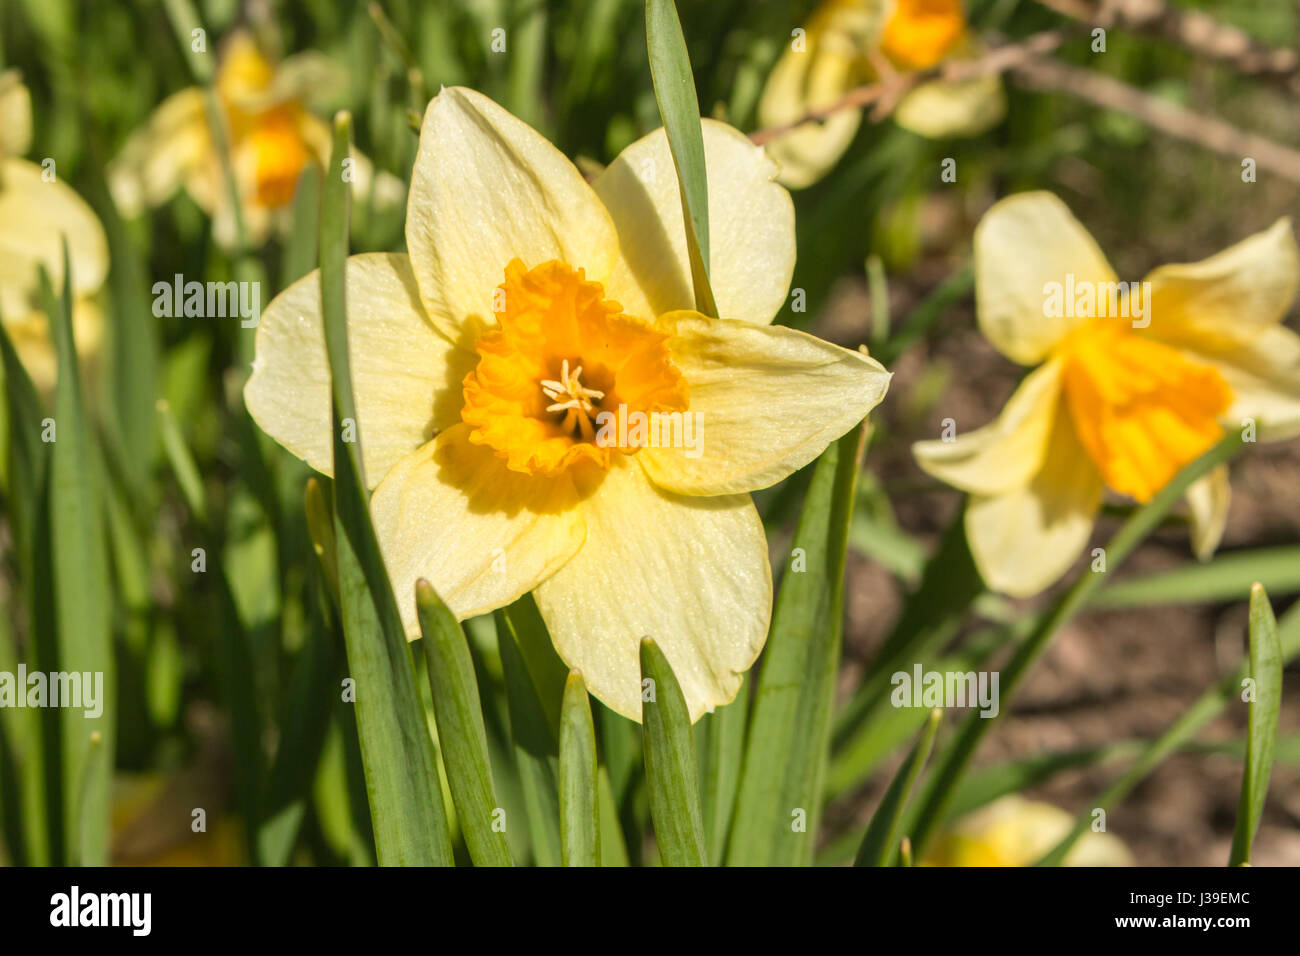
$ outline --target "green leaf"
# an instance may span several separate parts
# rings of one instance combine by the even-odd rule
[[[791,561],[781,582],[764,661],[755,694],[728,857],[728,865],[806,865],[812,861],[830,741],[831,710],[840,656],[845,553],[864,432],[860,425],[829,446],[817,462],[795,536]]]
[[[304,503],[307,527],[313,550],[319,561],[336,607],[339,599],[339,583],[337,561],[337,546],[333,517],[318,480],[313,476],[306,483],[304,494]]]
[[[999,693],[1001,704],[997,715],[988,718],[976,712],[966,718],[956,737],[941,756],[918,811],[915,824],[909,830],[916,855],[922,859],[927,841],[946,818],[958,784],[983,737],[1009,709],[1016,688],[1060,628],[1085,606],[1100,585],[1103,575],[1084,571],[1043,618],[1001,671]],[[1124,523],[1106,548],[1109,570],[1117,570],[1132,551],[1157,527],[1194,481],[1231,459],[1242,447],[1241,435],[1234,431],[1187,466],[1143,507],[1138,510]]]
[[[152,505],[154,484],[148,480],[156,449],[154,413],[158,389],[161,325],[152,312],[146,290],[150,288],[145,258],[131,241],[99,171],[95,168],[93,191],[96,209],[104,228],[110,253],[109,285],[112,314],[110,337],[112,417],[106,425],[121,444],[111,443],[115,460],[127,477],[126,489],[133,499]]]
[[[325,748],[342,667],[341,647],[326,622],[324,603],[317,593],[307,598],[307,635],[295,665],[279,724],[281,741],[269,773],[263,818],[258,838],[258,858],[263,865],[287,866],[302,822],[306,804]]]
[[[543,77],[547,48],[547,4],[533,0],[513,0],[510,34],[510,55],[507,62],[507,99],[511,112],[534,127],[538,127],[544,118],[542,107],[542,92],[545,88]]]
[[[652,81],[677,173],[682,202],[687,245],[697,310],[712,317],[718,317],[718,312],[709,281],[710,246],[708,194],[703,137],[698,101],[684,36],[673,0],[646,0],[647,45]]]
[[[585,685],[580,672],[570,671],[564,690],[559,739],[559,795],[560,829],[562,859],[565,866],[599,866],[600,830],[597,790],[597,756],[595,731]]]
[[[1243,662],[1237,669],[1204,693],[1157,738],[1146,745],[1132,765],[1106,789],[1085,804],[1070,832],[1035,864],[1042,866],[1059,866],[1076,841],[1091,828],[1093,808],[1109,809],[1117,804],[1169,755],[1189,743],[1199,731],[1223,711],[1228,704],[1240,699],[1243,682],[1249,673],[1249,662]],[[1292,607],[1278,624],[1277,633],[1283,667],[1300,656],[1300,603]]]
[[[43,270],[41,274],[42,296],[58,358],[58,382],[53,403],[57,434],[50,453],[49,518],[59,670],[77,672],[102,682],[103,712],[98,718],[87,717],[83,707],[60,707],[62,718],[64,833],[79,848],[75,861],[87,866],[108,864],[111,769],[113,765],[115,714],[113,691],[116,685],[111,629],[111,606],[104,512],[101,487],[104,477],[84,399],[72,327],[72,277],[66,242],[63,249],[63,295],[57,299]],[[105,772],[96,772],[91,762],[93,734],[100,735]]]
[[[1183,566],[1118,582],[1101,590],[1090,602],[1090,607],[1107,609],[1168,604],[1188,604],[1235,601],[1257,581],[1274,595],[1300,592],[1300,546],[1287,546],[1219,554],[1208,563],[1190,562]]]
[[[860,717],[858,729],[841,750],[833,750],[826,785],[827,798],[833,799],[860,785],[895,748],[917,733],[925,718],[925,710],[918,708],[893,706],[888,693],[877,694],[874,704]],[[965,672],[975,669],[1009,643],[1018,644],[1028,636],[1036,619],[1028,615],[1008,626],[997,626],[980,631],[963,641],[962,646],[946,657],[931,653],[908,662],[912,668],[919,663],[924,671]]]
[[[357,426],[356,442],[343,441],[343,420],[357,421],[349,364],[345,294],[348,190],[341,167],[349,149],[351,121],[341,113],[334,125],[333,147],[322,212],[320,274],[323,323],[332,381],[334,441],[334,503],[341,614],[351,678],[355,681],[355,714],[378,858],[380,865],[453,865],[449,829],[432,745],[399,612],[371,524],[359,445],[364,437]]]
[[[205,491],[197,466],[183,435],[179,424],[166,399],[159,399],[156,404],[157,421],[165,453],[187,506],[200,524],[205,526],[209,523]]]
[[[1266,591],[1260,583],[1254,583],[1250,595],[1249,628],[1249,676],[1255,685],[1248,712],[1247,747],[1238,812],[1229,866],[1249,864],[1251,846],[1263,812],[1275,751],[1282,692],[1282,654],[1276,622]]]
[[[321,173],[315,163],[306,163],[295,191],[291,209],[291,230],[285,244],[281,267],[281,288],[285,288],[312,271],[317,266],[319,217],[321,184]]]
[[[833,741],[837,752],[861,748],[874,730],[864,719],[888,692],[892,674],[930,657],[955,636],[971,605],[986,590],[970,552],[965,532],[964,512],[958,514],[949,526],[935,554],[926,564],[920,584],[907,600],[894,628],[874,658],[863,681],[837,719]]]
[[[705,830],[709,861],[713,865],[722,865],[736,800],[749,708],[750,686],[747,681],[742,686],[735,700],[702,717],[695,726],[697,734],[697,749],[701,752],[700,771]]]
[[[496,614],[498,642],[506,688],[513,747],[522,791],[535,864],[542,866],[559,866],[562,860],[559,826],[558,764],[558,704],[553,722],[521,653],[520,643],[527,642],[526,629],[520,622],[529,618],[519,612],[520,601]]]
[[[500,805],[496,797],[488,754],[487,741],[476,677],[466,638],[458,622],[427,581],[421,578],[416,584],[416,600],[427,665],[427,671],[448,782],[462,833],[475,866],[513,866],[504,831],[495,826]]]
[[[887,866],[896,843],[903,813],[916,781],[928,758],[942,717],[942,710],[936,709],[931,711],[921,736],[895,775],[871,820],[865,833],[855,861],[855,866]]]
[[[1119,741],[1107,745],[1060,752],[1043,753],[981,769],[967,774],[960,785],[951,805],[950,817],[959,818],[1007,794],[1018,793],[1043,784],[1062,772],[1104,765],[1123,758],[1131,758],[1141,751],[1142,745],[1139,741]]]
[[[651,638],[643,638],[640,651],[642,682],[650,681],[651,699],[643,703],[643,724],[644,760],[654,832],[664,864],[668,866],[707,866],[694,748],[689,713],[680,687],[666,657]]]

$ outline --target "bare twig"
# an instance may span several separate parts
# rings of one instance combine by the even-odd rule
[[[917,85],[936,79],[958,82],[993,74],[1011,73],[1027,87],[1067,94],[1097,106],[1130,114],[1157,131],[1239,160],[1251,157],[1259,167],[1300,185],[1300,151],[1244,130],[1215,117],[1201,114],[1151,95],[1104,74],[1058,62],[1044,57],[1078,34],[1078,30],[1052,30],[1035,34],[1023,41],[994,47],[985,55],[976,59],[947,61],[929,69],[898,74],[848,91],[838,100],[821,109],[812,110],[792,122],[750,133],[750,140],[761,145],[810,122],[819,122],[842,110],[875,105],[869,117],[874,123],[884,119],[903,96]],[[1056,10],[1080,12],[1095,5],[1088,0],[1038,0]],[[1134,5],[1161,0],[1106,0],[1106,4]]]
[[[1155,130],[1239,160],[1252,157],[1259,166],[1300,185],[1300,152],[1262,136],[1241,129],[1215,117],[1204,115],[1151,95],[1106,75],[1085,69],[1043,59],[1022,64],[1015,69],[1015,77],[1027,86],[1067,94],[1100,107],[1120,111],[1133,116]]]
[[[822,108],[811,110],[792,122],[762,129],[750,134],[751,141],[761,145],[808,123],[823,121],[834,114],[847,109],[861,108],[879,103],[888,104],[888,109],[872,111],[872,121],[882,121],[902,97],[913,88],[925,82],[936,79],[952,82],[961,82],[984,76],[1003,73],[1034,58],[1052,52],[1080,32],[1076,29],[1061,29],[1039,32],[1020,42],[1001,45],[976,59],[946,61],[930,69],[894,74],[878,81],[849,90],[841,98]]]
[[[1243,74],[1265,80],[1290,92],[1300,94],[1300,54],[1292,50],[1267,46],[1235,27],[1222,23],[1203,13],[1171,6],[1166,0],[1037,0],[1040,4],[1077,21],[1107,28],[1118,26],[1138,32],[1161,36],[1197,54],[1222,63]]]

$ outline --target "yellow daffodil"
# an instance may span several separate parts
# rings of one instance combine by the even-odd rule
[[[976,228],[974,248],[978,321],[985,337],[1013,362],[1039,366],[1026,376],[994,423],[948,440],[923,441],[913,448],[920,466],[931,474],[971,494],[965,521],[971,550],[987,584],[1010,595],[1035,594],[1061,576],[1087,544],[1105,487],[1143,503],[1230,429],[1240,429],[1248,440],[1280,439],[1300,433],[1300,337],[1280,324],[1296,295],[1300,266],[1291,224],[1286,219],[1202,262],[1157,267],[1142,283],[1120,283],[1095,242],[1059,199],[1048,193],[1022,193],[995,204]],[[1206,558],[1218,544],[1228,507],[1227,471],[1222,467],[1195,484],[1188,493],[1196,554]]]
[[[811,19],[804,35],[793,38],[774,69],[761,96],[758,117],[761,127],[777,127],[792,123],[811,112],[832,106],[851,89],[874,81],[885,71],[907,72],[928,69],[944,60],[976,57],[981,49],[968,30],[960,0],[825,0]],[[1005,98],[1000,80],[995,75],[957,82],[934,80],[920,84],[899,101],[892,115],[901,126],[928,138],[975,136],[998,122],[1005,113]],[[802,188],[819,180],[838,160],[855,136],[862,118],[858,109],[843,109],[818,122],[807,122],[773,140],[768,147],[781,166],[780,181],[792,188]]]
[[[347,265],[348,332],[364,467],[374,491],[371,513],[410,639],[419,636],[413,597],[416,579],[428,578],[459,619],[481,614],[533,592],[560,655],[610,708],[636,720],[641,713],[638,643],[648,635],[660,643],[679,679],[693,718],[732,699],[765,641],[773,592],[766,539],[748,492],[771,485],[813,459],[881,400],[890,378],[877,361],[770,322],[785,300],[795,258],[793,205],[763,150],[726,125],[705,119],[713,289],[724,319],[695,313],[677,178],[662,129],[630,145],[591,184],[542,136],[479,92],[449,87],[431,101],[423,122],[407,208],[407,254],[353,255]],[[330,397],[316,274],[278,295],[262,316],[245,403],[264,431],[320,471],[331,469]],[[640,415],[692,422],[698,442],[647,442],[622,429],[602,433],[602,420]]]
[[[57,365],[48,320],[39,303],[39,266],[44,265],[57,292],[63,280],[63,240],[67,241],[72,273],[74,335],[81,359],[92,364],[102,342],[102,314],[92,298],[105,280],[108,264],[107,244],[101,225],[90,207],[58,177],[57,163],[39,165],[20,158],[31,146],[31,106],[29,92],[12,70],[0,76],[0,250],[0,318],[32,380],[40,391],[47,393],[54,388]]]
[[[933,848],[922,861],[922,865],[964,867],[1016,867],[1031,866],[1070,832],[1075,820],[1068,812],[1050,804],[1027,800],[1017,795],[1008,795],[964,817],[936,839]],[[1081,836],[1065,859],[1065,866],[1132,866],[1134,862],[1131,854],[1120,838],[1108,833],[1090,831]]]
[[[332,141],[327,123],[307,108],[312,99],[326,96],[340,85],[335,69],[318,53],[301,53],[274,64],[261,53],[249,34],[239,30],[228,39],[222,51],[215,86],[239,195],[243,222],[250,243],[261,244],[273,230],[282,232],[288,227],[291,202],[300,176],[309,162],[326,163]],[[236,239],[235,218],[207,110],[205,92],[190,87],[167,98],[131,137],[109,169],[109,184],[115,201],[126,216],[163,203],[182,188],[213,218],[214,235],[221,244],[230,246]],[[353,189],[360,198],[372,196],[377,205],[394,205],[402,199],[403,185],[395,177],[381,172],[376,176],[368,159],[353,151]]]

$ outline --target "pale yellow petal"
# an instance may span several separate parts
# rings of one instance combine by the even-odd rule
[[[482,94],[463,88],[445,88],[429,104],[421,130],[407,208],[406,239],[425,309],[453,340],[461,334],[461,325],[470,314],[491,320],[494,292],[504,279],[505,266],[516,256],[531,268],[556,258],[585,271],[588,279],[605,283],[617,262],[618,236],[607,212],[575,166],[539,133]]]
[[[919,135],[934,139],[970,137],[977,136],[999,123],[1006,115],[1006,97],[1000,76],[991,75],[958,81],[935,80],[920,85],[906,95],[895,108],[893,118],[901,126]]]
[[[1295,301],[1300,275],[1300,258],[1290,218],[1281,218],[1270,228],[1254,235],[1209,258],[1193,263],[1164,265],[1152,271],[1146,279],[1151,282],[1150,334],[1176,341],[1190,333],[1228,338],[1252,335],[1261,328],[1279,323]]]
[[[1193,357],[1213,363],[1232,390],[1234,401],[1224,418],[1225,427],[1239,429],[1254,424],[1255,440],[1268,441],[1285,439],[1300,434],[1300,337],[1287,326],[1274,325],[1265,328],[1244,345],[1221,350],[1210,349],[1193,350]]]
[[[350,257],[347,261],[347,305],[350,364],[367,485],[375,486],[396,463],[424,445],[434,433],[459,421],[462,379],[477,361],[473,353],[459,351],[433,329],[419,302],[408,258],[404,255],[377,253]],[[250,415],[266,433],[321,473],[332,474],[331,392],[320,306],[320,272],[314,271],[285,290],[266,306],[256,332],[253,370],[243,392]]]
[[[729,125],[707,119],[702,122],[708,184],[710,231],[710,281],[721,316],[759,323],[769,323],[785,301],[795,262],[794,210],[788,191],[773,181],[777,169],[766,153]],[[666,135],[662,128],[627,147],[592,183],[616,224],[622,253],[617,269],[606,285],[607,293],[633,315],[649,318],[674,310],[695,308],[679,186]]]
[[[420,636],[414,600],[415,581],[425,577],[459,620],[510,604],[556,572],[583,546],[583,520],[571,478],[542,479],[509,471],[491,449],[468,442],[469,427],[457,424],[417,451],[401,459],[375,491],[371,503],[373,523],[409,640]]]
[[[941,835],[924,861],[927,865],[950,866],[1031,866],[1070,832],[1075,818],[1064,810],[1050,804],[1029,800],[1011,793],[961,818]],[[1088,833],[1077,842],[1065,859],[1065,866],[1133,866],[1132,854],[1118,837],[1105,833]]]
[[[1226,527],[1231,495],[1228,466],[1220,465],[1191,485],[1185,496],[1189,507],[1191,539],[1194,553],[1199,560],[1208,560],[1218,547]]]
[[[581,551],[534,593],[561,659],[581,671],[590,692],[612,709],[635,721],[641,717],[640,642],[643,637],[653,638],[665,654],[681,686],[692,719],[732,700],[765,642],[771,610],[771,575],[763,527],[748,495],[696,498],[680,497],[656,488],[633,461],[620,456],[593,497],[583,504],[588,538]]]
[[[972,495],[967,505],[965,524],[971,551],[983,579],[992,590],[1018,597],[1033,595],[1050,586],[1068,570],[1088,542],[1102,497],[1103,483],[1074,432],[1064,401],[1058,403],[1055,422],[1043,466],[1028,484],[991,495]]]
[[[669,345],[673,360],[688,382],[691,431],[683,430],[675,447],[646,447],[637,454],[649,477],[662,488],[686,495],[734,494],[769,487],[817,457],[827,445],[861,421],[883,398],[891,375],[875,360],[801,332],[778,326],[758,326],[740,321],[708,319],[696,313],[671,313],[660,318],[658,326],[672,334]]]
[[[44,182],[42,167],[22,159],[12,158],[0,161],[0,314],[10,317],[26,316],[37,304],[38,266],[44,265],[56,290],[63,282],[63,239],[67,240],[74,292],[79,295],[91,294],[103,284],[108,265],[107,241],[101,226],[90,206],[60,179]]]
[[[758,125],[765,129],[784,126],[795,122],[814,110],[832,107],[861,77],[859,53],[847,38],[832,36],[820,43],[815,41],[801,53],[788,45],[766,82],[758,107]],[[768,150],[779,167],[778,181],[793,189],[804,188],[820,180],[837,162],[852,142],[861,124],[861,110],[843,108],[821,120],[804,123],[769,141]]]
[[[30,91],[22,82],[18,70],[8,70],[0,74],[0,158],[25,155],[30,148],[32,132]]]
[[[921,468],[934,477],[968,492],[990,495],[1025,485],[1041,469],[1061,393],[1061,362],[1052,360],[1025,377],[993,423],[967,432],[956,431],[952,441],[932,440],[918,442],[913,445],[913,452]]]
[[[215,149],[212,142],[203,92],[197,88],[189,88],[167,97],[147,120],[144,126],[132,133],[119,154],[108,167],[107,178],[114,201],[124,215],[131,216],[148,207],[158,205],[170,198],[182,186],[198,178],[208,179],[217,170]],[[200,188],[194,191],[196,201],[205,209],[211,210],[210,189]]]
[[[980,327],[986,338],[1008,357],[1022,364],[1036,364],[1081,319],[1049,315],[1047,285],[1054,282],[1064,289],[1068,282],[1115,282],[1114,272],[1093,239],[1060,199],[1048,192],[1028,192],[1002,199],[985,214],[975,230],[974,245],[977,313]]]

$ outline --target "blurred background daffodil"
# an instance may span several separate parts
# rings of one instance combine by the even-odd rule
[[[291,205],[299,179],[309,163],[326,164],[331,143],[329,123],[312,111],[313,104],[329,99],[345,82],[340,70],[320,53],[304,52],[275,63],[262,52],[249,32],[233,32],[222,47],[215,83],[216,102],[224,130],[247,241],[258,247],[272,234],[285,234],[291,223]],[[146,207],[161,205],[182,188],[213,220],[214,238],[227,248],[238,241],[237,223],[225,178],[219,145],[213,136],[204,90],[192,86],[165,99],[140,129],[133,133],[107,171],[113,198],[125,216],[136,215]],[[370,160],[354,149],[350,174],[354,195],[379,207],[397,206],[405,197],[405,184],[387,172],[376,172]]]
[[[948,59],[969,59],[978,55],[981,47],[968,29],[961,0],[825,0],[812,17],[805,32],[795,34],[768,79],[759,103],[758,121],[762,127],[778,127],[797,122],[811,113],[834,106],[849,90],[902,73],[929,69]],[[957,81],[938,79],[921,82],[905,94],[894,108],[893,117],[899,125],[929,139],[976,136],[1002,120],[1007,107],[1000,77],[991,75]],[[821,120],[805,122],[770,141],[769,150],[782,167],[779,181],[791,188],[803,188],[820,180],[838,161],[853,140],[861,123],[861,111],[854,108],[838,110]]]
[[[40,393],[49,394],[55,385],[57,363],[48,320],[40,304],[39,268],[44,266],[57,293],[63,281],[63,243],[66,238],[72,274],[74,336],[79,354],[88,369],[92,367],[101,344],[103,330],[102,313],[93,298],[104,282],[108,267],[107,241],[97,217],[86,202],[58,178],[56,164],[48,159],[38,164],[21,157],[31,148],[32,119],[30,93],[15,70],[0,74],[0,250],[0,316],[19,356]]]
[[[913,447],[918,463],[928,473],[971,494],[964,521],[972,552],[986,584],[1012,596],[1035,595],[1063,575],[1088,543],[1105,488],[1145,504],[1183,468],[1222,439],[1226,429],[1243,429],[1243,440],[1277,440],[1300,434],[1300,337],[1281,324],[1296,295],[1300,261],[1289,218],[1201,262],[1159,266],[1141,283],[1121,283],[1090,234],[1052,193],[1032,192],[1005,198],[984,214],[974,238],[977,319],[982,333],[1005,356],[1022,365],[1034,365],[993,423],[948,439],[921,441]],[[1226,466],[1219,466],[1189,490],[1193,545],[1199,558],[1212,555],[1223,531],[1229,499]]]
[[[922,860],[922,865],[960,867],[1014,867],[1031,866],[1069,833],[1075,818],[1063,809],[1041,801],[1033,801],[1011,794],[961,818],[936,839],[931,850]],[[1080,838],[1063,862],[1067,866],[1130,866],[1134,863],[1131,853],[1119,838],[1109,833],[1089,831]]]

